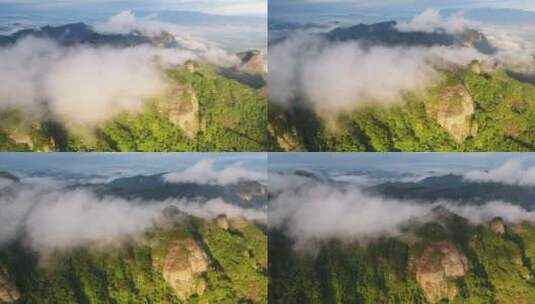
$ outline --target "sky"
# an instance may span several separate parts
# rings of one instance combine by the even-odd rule
[[[79,0],[56,0],[48,1],[26,0],[17,1],[9,0],[0,0],[0,35],[7,35],[22,29],[39,27],[47,25],[57,26],[71,23],[82,22],[92,25],[105,22],[120,13],[130,12],[140,20],[148,20],[152,22],[159,22],[180,28],[182,33],[214,42],[225,49],[233,51],[241,51],[254,48],[259,49],[265,48],[266,39],[267,5],[266,0],[132,0],[114,0],[110,1],[94,0],[85,1]]]
[[[333,173],[338,171],[357,170],[379,170],[404,174],[416,174],[426,171],[435,171],[457,173],[462,173],[473,170],[490,170],[510,160],[519,160],[526,167],[535,165],[535,155],[528,153],[269,153],[269,165],[270,171],[292,171],[298,169],[316,169]]]
[[[39,12],[47,12],[77,9],[81,9],[89,7],[98,11],[131,9],[132,10],[168,10],[191,11],[210,14],[240,16],[246,15],[253,16],[265,16],[267,7],[265,0],[132,0],[128,1],[124,0],[59,0],[50,0],[46,1],[34,0],[21,0],[17,1],[11,0],[0,0],[0,5],[5,7],[26,9],[32,11]]]
[[[367,0],[287,0],[271,0],[269,3],[269,14],[270,22],[274,20],[278,20],[307,23],[321,23],[325,21],[335,21],[344,22],[348,19],[354,22],[363,22],[367,23],[388,20],[406,20],[413,17],[428,8],[434,8],[445,11],[451,10],[456,11],[466,11],[484,9],[511,9],[520,10],[528,12],[535,12],[535,1],[531,0],[472,0],[468,1],[464,0],[383,0],[379,1]],[[510,15],[503,18],[512,21]],[[535,19],[532,15],[530,18]]]
[[[271,0],[268,5],[281,6],[285,5],[288,6],[300,5],[307,6],[312,6],[320,4],[339,5],[343,5],[352,6],[356,8],[407,8],[407,7],[423,9],[431,7],[440,8],[512,8],[530,10],[535,10],[535,2],[531,0],[446,0],[383,0],[379,1],[371,0]]]
[[[267,157],[265,153],[46,153],[42,154],[36,153],[0,153],[0,171],[8,171],[16,174],[31,175],[52,175],[60,179],[66,173],[71,175],[112,177],[129,176],[140,174],[147,175],[160,173],[181,171],[192,166],[202,160],[213,160],[215,170],[221,169],[232,164],[238,164],[249,169],[257,171],[265,171],[267,165],[266,161]]]

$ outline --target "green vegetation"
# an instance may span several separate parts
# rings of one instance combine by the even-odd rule
[[[451,247],[467,258],[467,270],[459,272],[460,276],[451,278],[442,285],[435,285],[439,289],[456,291],[449,293],[445,291],[443,295],[453,294],[449,297],[434,303],[535,303],[535,281],[533,275],[535,270],[531,262],[534,256],[535,230],[530,224],[524,223],[507,226],[503,236],[483,225],[474,227],[464,219],[453,215],[443,221],[428,223],[413,230],[410,238],[382,238],[366,244],[346,243],[336,240],[323,241],[305,249],[295,249],[291,240],[286,237],[282,231],[269,231],[270,276],[269,293],[270,303],[432,303],[427,296],[438,291],[432,288],[426,289],[417,277],[428,282],[441,279],[435,274],[442,268],[440,260],[448,258],[450,270],[462,266]],[[447,248],[443,252],[437,249],[433,252],[430,248]]]
[[[190,62],[183,67],[168,71],[170,87],[169,92],[147,101],[142,111],[121,113],[112,119],[93,128],[72,125],[68,127],[64,124],[56,121],[43,121],[30,114],[19,111],[9,111],[0,113],[0,151],[196,151],[264,151],[266,143],[267,102],[260,89],[255,89],[217,73],[216,68],[205,64]],[[191,120],[189,124],[182,124],[183,120]]]
[[[248,223],[239,228],[227,231],[210,222],[195,218],[185,222],[157,228],[148,232],[144,241],[126,241],[121,244],[98,246],[87,245],[72,249],[56,251],[44,257],[32,252],[19,242],[0,249],[0,270],[5,269],[22,297],[16,303],[188,303],[267,303],[267,274],[260,268],[267,266],[267,241],[265,233],[255,225]],[[197,244],[207,257],[207,269],[197,275],[207,284],[202,294],[193,294],[187,299],[180,300],[172,286],[166,279],[162,270],[164,261],[168,261],[177,242],[188,240]],[[175,254],[174,265],[187,265],[186,253]]]
[[[205,242],[212,255],[226,275],[234,291],[231,298],[238,299],[230,302],[235,303],[246,303],[249,301],[267,303],[267,236],[258,227],[250,225],[234,230],[226,231],[213,225],[203,225],[200,230],[203,235],[206,235]],[[212,297],[211,303],[220,302],[224,299],[229,299],[230,296],[221,294],[219,297]],[[244,238],[247,242],[243,242]]]
[[[425,93],[420,95],[406,94],[403,103],[390,106],[368,106],[340,115],[335,119],[326,119],[304,106],[285,110],[270,103],[269,114],[270,132],[269,147],[272,151],[289,150],[330,151],[509,151],[531,151],[535,149],[535,114],[533,110],[535,106],[535,85],[518,81],[512,78],[503,70],[498,70],[490,74],[478,74],[469,70],[462,69],[455,71],[443,71],[444,79]],[[462,141],[456,141],[450,132],[438,123],[437,115],[440,101],[447,108],[451,102],[442,100],[447,91],[460,86],[466,90],[472,99],[475,112],[467,123],[467,128],[474,132]]]

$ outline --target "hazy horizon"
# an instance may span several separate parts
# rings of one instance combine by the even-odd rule
[[[85,179],[92,176],[107,177],[123,177],[137,175],[147,175],[171,172],[179,172],[191,167],[202,161],[213,161],[213,168],[218,171],[231,166],[238,166],[249,170],[263,172],[267,170],[266,157],[264,153],[142,153],[100,153],[90,152],[88,153],[47,153],[43,154],[29,153],[1,153],[0,158],[0,171],[5,171],[30,177],[35,175],[52,177],[56,179]]]

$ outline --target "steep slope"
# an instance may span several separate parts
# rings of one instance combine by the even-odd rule
[[[269,145],[272,150],[307,151],[530,151],[534,149],[535,116],[532,111],[535,99],[535,85],[510,77],[507,71],[499,69],[483,73],[471,66],[442,71],[443,80],[427,90],[424,94],[406,94],[403,102],[388,106],[376,105],[363,107],[348,113],[341,113],[330,119],[324,118],[305,106],[286,109],[270,104],[269,115]]]
[[[7,151],[258,151],[265,150],[266,136],[265,132],[267,107],[266,98],[258,90],[226,77],[217,72],[216,67],[201,62],[189,62],[184,66],[168,71],[170,89],[159,96],[147,101],[144,110],[138,113],[121,113],[112,119],[93,128],[89,128],[52,120],[43,121],[31,114],[18,111],[7,111],[0,114],[3,118],[0,124],[0,150]]]
[[[47,257],[39,256],[17,241],[0,249],[0,269],[6,269],[0,275],[0,302],[13,303],[235,303],[241,302],[254,303],[267,303],[267,277],[265,270],[267,263],[267,239],[265,233],[254,224],[241,219],[227,219],[231,222],[238,221],[240,225],[232,225],[227,229],[222,229],[214,222],[186,216],[173,209],[167,209],[164,220],[155,228],[147,232],[143,238],[127,240],[114,246],[100,247],[96,245],[88,245],[66,250],[57,251]]]
[[[292,242],[280,231],[269,231],[270,278],[269,297],[273,303],[484,303],[532,303],[535,297],[531,259],[535,229],[530,224],[524,223],[505,224],[498,218],[489,225],[472,225],[462,218],[452,215],[446,217],[440,222],[432,222],[413,228],[400,238],[387,238],[365,243],[345,243],[336,240],[324,241],[316,245],[317,251],[296,251],[292,246]],[[504,226],[503,232],[496,228],[498,222]]]

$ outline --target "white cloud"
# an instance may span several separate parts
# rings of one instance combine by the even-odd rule
[[[201,58],[218,65],[227,65],[236,64],[240,61],[235,55],[228,52],[202,37],[209,33],[222,35],[228,31],[248,31],[242,27],[238,29],[225,27],[204,27],[184,26],[158,21],[156,15],[149,15],[145,17],[137,17],[132,11],[123,11],[111,17],[105,22],[95,24],[95,30],[102,33],[128,34],[137,31],[148,37],[160,37],[163,32],[171,34],[178,43],[180,49],[194,53]]]
[[[296,241],[298,247],[306,244],[311,241],[333,238],[338,238],[343,240],[372,239],[382,236],[395,236],[401,234],[401,228],[412,221],[422,218],[429,214],[432,207],[407,201],[401,201],[366,195],[357,188],[339,189],[326,185],[316,184],[295,189],[289,188],[278,195],[270,202],[269,219],[269,228],[284,227],[288,235]]]
[[[509,223],[517,223],[523,221],[527,221],[535,224],[535,211],[529,211],[517,205],[514,205],[510,203],[501,201],[491,201],[479,206],[467,205],[462,206],[451,204],[445,204],[446,207],[453,212],[463,217],[468,219],[473,223],[479,224],[486,223],[499,216]]]
[[[13,180],[1,177],[0,178],[0,191],[2,191],[2,190],[10,187],[14,185],[12,184],[16,184],[15,183]]]
[[[334,238],[346,241],[371,241],[380,237],[394,237],[401,236],[409,228],[413,228],[430,221],[441,221],[433,211],[438,207],[442,207],[469,220],[473,224],[485,224],[494,218],[500,216],[508,223],[517,223],[521,221],[528,221],[535,224],[535,212],[527,210],[517,205],[501,201],[490,201],[480,205],[470,205],[447,201],[430,202],[396,199],[389,198],[375,194],[364,193],[358,186],[341,187],[317,182],[303,182],[305,178],[298,177],[302,182],[291,182],[290,176],[274,174],[269,177],[270,192],[273,198],[270,202],[268,217],[270,229],[277,228],[283,229],[286,234],[295,241],[296,248],[305,248],[308,243]],[[275,192],[271,187],[272,183],[280,186]]]
[[[467,20],[463,17],[463,13],[455,13],[448,17],[442,17],[438,9],[426,9],[425,11],[415,17],[409,22],[403,22],[398,24],[397,27],[400,31],[414,31],[433,32],[439,28],[444,30],[449,33],[459,33],[467,28],[474,27],[474,23]]]
[[[134,31],[137,30],[148,36],[156,36],[162,33],[160,32],[165,29],[165,24],[160,22],[156,21],[149,17],[143,18],[137,18],[133,12],[129,11],[123,11],[111,17],[105,22],[96,23],[94,26],[95,30],[102,33],[106,33],[129,34]]]
[[[377,180],[376,180],[365,175],[342,175],[338,176],[332,177],[333,180],[341,182],[344,182],[361,186],[367,186],[372,185],[377,183]]]
[[[114,198],[98,199],[90,193],[82,191],[74,191],[70,192],[56,192],[38,197],[39,203],[33,207],[26,218],[25,225],[28,234],[27,238],[33,247],[46,250],[67,248],[93,242],[100,244],[111,244],[116,241],[137,235],[141,233],[151,226],[159,213],[160,206],[156,205],[131,202],[122,199]]]
[[[92,124],[105,120],[122,111],[135,111],[140,108],[147,98],[157,96],[165,89],[165,78],[159,64],[166,66],[182,63],[188,59],[195,58],[195,54],[187,51],[158,49],[148,46],[143,46],[121,49],[106,47],[97,48],[85,46],[66,48],[44,39],[26,38],[12,46],[0,49],[0,80],[3,84],[0,88],[0,108],[20,108],[38,113],[43,113],[44,102],[48,103],[51,113],[58,118],[71,122],[87,124]]]
[[[283,106],[291,105],[297,100],[310,105],[319,113],[349,110],[364,104],[390,104],[400,101],[408,92],[419,93],[437,82],[441,76],[436,67],[449,68],[453,65],[466,66],[474,60],[478,60],[507,67],[512,65],[526,69],[535,67],[535,44],[528,41],[526,33],[533,32],[532,26],[524,29],[499,28],[467,21],[459,13],[443,19],[438,10],[431,9],[414,18],[411,22],[398,25],[403,30],[414,30],[430,32],[439,27],[453,33],[458,32],[467,27],[480,29],[497,49],[496,54],[490,55],[481,54],[475,47],[461,45],[424,47],[420,46],[405,47],[399,46],[392,47],[378,46],[364,47],[357,41],[335,42],[327,41],[318,35],[305,34],[301,32],[294,33],[284,40],[270,46],[268,54],[269,60],[269,71],[270,101]]]
[[[211,160],[201,160],[191,167],[181,172],[173,173],[169,173],[163,176],[164,180],[169,183],[192,183],[207,184],[228,185],[235,184],[241,181],[245,181],[249,180],[254,181],[262,181],[266,180],[266,175],[260,172],[247,169],[242,167],[238,164],[226,167],[218,171],[214,169],[214,162]]]
[[[219,215],[224,214],[230,218],[243,217],[251,221],[263,223],[267,223],[267,217],[266,212],[255,209],[249,209],[230,204],[221,199],[213,199],[203,203],[195,202],[190,202],[184,201],[174,202],[173,205],[183,212],[199,217],[207,219],[213,219]]]
[[[476,170],[468,172],[464,175],[465,180],[473,182],[490,183],[501,183],[511,185],[535,186],[535,167],[531,167],[524,169],[520,160],[509,160],[500,166],[488,171]]]
[[[269,72],[270,100],[283,105],[291,104],[295,98],[301,98],[309,102],[320,111],[337,111],[349,109],[368,103],[376,103],[387,104],[399,101],[406,92],[419,92],[435,82],[440,76],[433,67],[441,64],[445,61],[456,64],[467,64],[474,59],[485,59],[486,57],[472,48],[454,47],[391,47],[375,46],[365,50],[358,42],[329,43],[316,36],[297,34],[269,48]]]
[[[250,0],[246,2],[242,1],[228,1],[228,4],[223,4],[221,7],[209,8],[202,10],[206,13],[221,15],[250,15],[267,16],[267,1],[263,0]]]
[[[157,224],[161,220],[162,212],[166,207],[172,206],[188,214],[207,219],[211,219],[221,214],[225,214],[229,217],[243,217],[251,221],[266,222],[265,212],[260,210],[243,208],[233,205],[220,199],[215,199],[205,202],[189,201],[182,199],[170,199],[161,201],[128,200],[115,197],[99,197],[90,191],[82,190],[69,190],[54,187],[50,188],[33,185],[18,185],[21,187],[12,187],[13,192],[0,196],[0,245],[18,238],[23,240],[28,246],[45,254],[57,249],[64,249],[89,244],[100,246],[111,246],[127,239],[141,237],[143,232]]]
[[[186,35],[176,36],[179,48],[163,48],[146,45],[125,48],[80,46],[65,47],[46,39],[40,39],[31,37],[23,39],[12,46],[0,48],[0,109],[15,108],[33,112],[39,116],[48,113],[54,117],[70,123],[93,125],[106,120],[123,111],[138,111],[148,99],[157,96],[165,90],[167,83],[164,69],[174,67],[192,59],[199,59],[223,66],[238,64],[239,58],[210,43]],[[112,17],[109,21],[98,26],[99,31],[127,34],[136,29],[149,36],[160,35],[167,25],[148,18],[137,18],[130,12],[124,12]]]

